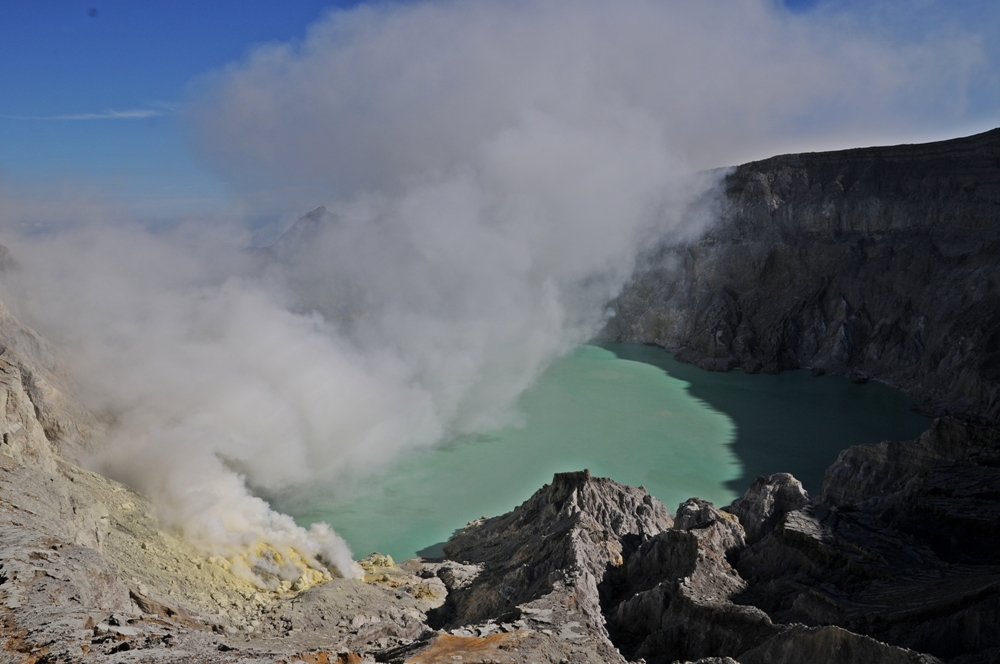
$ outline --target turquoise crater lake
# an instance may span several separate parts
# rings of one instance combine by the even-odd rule
[[[525,424],[486,434],[459,438],[437,448],[401,456],[381,476],[313,491],[307,502],[272,496],[274,507],[293,515],[301,525],[326,520],[345,538],[357,557],[377,550],[401,560],[416,555],[439,555],[440,544],[469,520],[508,512],[559,472],[589,468],[593,474],[634,485],[643,485],[673,511],[681,501],[695,495],[723,506],[732,500],[758,475],[787,470],[802,479],[810,493],[818,491],[823,471],[843,448],[854,444],[913,438],[928,426],[929,420],[910,411],[913,399],[878,384],[855,385],[845,378],[815,377],[802,370],[771,376],[708,372],[676,362],[667,352],[653,347],[619,344],[584,346],[551,366],[519,402]]]

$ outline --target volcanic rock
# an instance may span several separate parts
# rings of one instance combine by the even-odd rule
[[[657,344],[677,353],[677,359],[712,370],[778,371],[798,368],[881,381],[932,402],[930,410],[997,419],[1000,413],[1000,133],[999,129],[974,136],[935,143],[780,156],[736,167],[722,175],[716,220],[701,240],[690,244],[665,243],[653,250],[611,307],[614,316],[601,336],[604,340]]]
[[[608,568],[622,565],[629,550],[670,527],[672,520],[663,504],[643,490],[625,486],[604,478],[592,478],[588,471],[560,474],[523,504],[507,515],[470,523],[443,547],[447,558],[482,567],[482,571],[468,584],[454,588],[436,619],[445,628],[493,620],[535,630],[565,643],[565,655],[572,661],[621,661],[607,637],[598,587]]]
[[[782,519],[786,513],[802,508],[809,503],[809,496],[800,482],[789,473],[778,473],[765,477],[758,477],[744,495],[723,509],[736,516],[743,527],[747,544],[754,544],[771,531]]]

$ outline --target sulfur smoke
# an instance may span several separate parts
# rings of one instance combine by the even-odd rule
[[[900,111],[916,102],[938,103],[943,89],[960,96],[980,61],[975,40],[959,34],[901,45],[843,22],[822,25],[787,13],[766,1],[677,3],[515,0],[503,3],[429,2],[372,5],[327,14],[299,43],[260,45],[244,59],[194,82],[187,114],[195,150],[239,191],[255,216],[291,220],[316,207],[274,243],[279,227],[255,247],[245,224],[194,219],[155,229],[129,222],[91,223],[55,234],[15,238],[22,315],[72,352],[87,405],[114,422],[112,437],[91,463],[152,496],[165,522],[230,560],[234,570],[268,587],[356,569],[345,544],[325,525],[305,531],[252,494],[336,483],[347,474],[372,474],[401,452],[518,421],[514,401],[553,360],[599,331],[607,303],[629,278],[638,249],[656,238],[694,239],[709,226],[717,175],[696,172],[759,155],[779,136],[816,135],[806,117],[821,117],[823,139],[861,135],[921,119]]]

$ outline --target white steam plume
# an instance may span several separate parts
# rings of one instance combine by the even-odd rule
[[[825,2],[828,10],[805,16],[792,15],[770,0],[707,0],[686,3],[655,0],[515,0],[498,3],[449,1],[378,4],[332,14],[312,27],[302,42],[259,47],[244,61],[199,81],[200,98],[188,112],[196,133],[195,147],[222,173],[248,190],[289,202],[276,190],[290,186],[290,200],[301,209],[304,197],[319,204],[373,190],[397,193],[428,173],[449,177],[459,168],[479,165],[485,145],[504,133],[528,133],[530,118],[542,116],[562,127],[586,133],[610,121],[627,125],[632,136],[643,134],[697,171],[774,155],[775,145],[806,137],[814,143],[841,139],[846,147],[957,123],[971,95],[982,88],[997,92],[994,70],[982,36],[966,32],[931,12],[934,25],[899,36],[878,22],[836,11],[838,2]],[[894,13],[916,23],[920,9],[896,7]],[[984,10],[978,26],[995,22],[1000,9]],[[948,14],[951,3],[921,3]],[[615,152],[625,157],[629,145]]]
[[[245,252],[242,233],[190,224],[157,234],[118,224],[19,241],[26,317],[75,351],[89,405],[117,419],[116,435],[97,463],[152,496],[167,521],[235,562],[236,570],[266,584],[309,580],[322,561],[348,575],[353,568],[346,546],[328,529],[303,530],[250,494],[247,485],[274,491],[373,470],[402,450],[432,445],[448,436],[510,423],[512,403],[550,361],[593,334],[602,323],[602,306],[628,278],[640,243],[655,235],[694,236],[708,221],[690,206],[714,184],[692,169],[735,162],[818,109],[838,108],[827,136],[920,119],[897,112],[906,105],[960,87],[978,65],[976,40],[961,35],[898,46],[840,25],[829,31],[765,2],[516,1],[383,4],[332,14],[312,27],[302,44],[261,46],[244,61],[202,80],[188,113],[200,151],[261,210],[285,214],[327,204],[269,252]]]

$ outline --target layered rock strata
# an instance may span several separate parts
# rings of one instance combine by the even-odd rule
[[[996,419],[1000,412],[1000,129],[971,137],[935,143],[780,156],[736,167],[722,177],[713,223],[700,241],[682,245],[666,243],[652,251],[621,295],[610,305],[614,316],[602,334],[602,339],[659,345],[677,353],[677,358],[711,370],[777,371],[804,368],[879,380],[933,402],[933,410]]]
[[[995,544],[1000,475],[998,429],[942,419],[916,441],[852,447],[844,451],[827,473],[820,499],[787,514],[767,536],[741,554],[736,567],[750,585],[740,600],[764,608],[774,619],[811,625],[834,624],[901,646],[925,652],[950,661],[992,661],[1000,655],[1000,634],[995,628],[1000,617],[1000,551]]]

